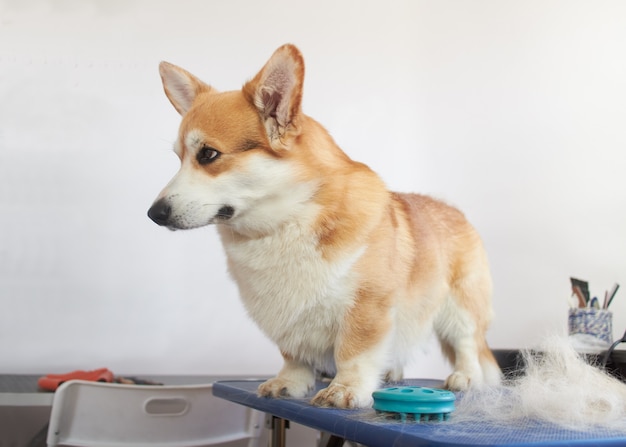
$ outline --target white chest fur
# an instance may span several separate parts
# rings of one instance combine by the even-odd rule
[[[262,238],[234,241],[227,236],[228,229],[222,229],[222,236],[232,275],[238,284],[242,300],[250,315],[260,327],[282,350],[299,359],[314,366],[327,369],[332,359],[333,345],[344,313],[353,301],[356,281],[350,269],[363,251],[358,251],[339,261],[327,262],[317,248],[315,238],[309,230],[296,224],[287,224],[274,234]]]

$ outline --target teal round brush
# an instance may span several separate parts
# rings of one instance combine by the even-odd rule
[[[403,421],[409,420],[413,420],[418,422],[435,420],[440,421],[448,420],[451,414],[455,409],[455,396],[452,392],[440,389],[415,386],[400,386],[377,390],[372,395],[374,399],[373,407],[377,414],[398,418]]]

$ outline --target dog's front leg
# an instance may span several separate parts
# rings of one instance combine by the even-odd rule
[[[315,382],[315,375],[312,367],[297,361],[291,356],[281,351],[284,361],[283,367],[276,377],[268,380],[260,385],[258,389],[259,396],[268,397],[286,397],[303,398],[313,389]]]
[[[386,369],[390,337],[391,322],[389,316],[389,310],[385,304],[384,300],[364,302],[360,300],[362,304],[358,304],[349,310],[335,346],[335,360],[337,368],[337,372],[335,377],[327,388],[320,391],[313,397],[312,404],[320,406],[342,408],[362,408],[372,405],[372,392],[377,388]]]

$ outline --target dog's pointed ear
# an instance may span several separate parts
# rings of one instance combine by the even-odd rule
[[[195,99],[200,93],[213,91],[214,89],[183,69],[167,62],[161,62],[159,65],[159,71],[163,84],[166,95],[176,110],[183,115],[190,109]]]
[[[295,46],[287,44],[277,49],[269,60],[257,75],[243,87],[244,94],[252,104],[256,107],[263,122],[271,147],[275,150],[289,149],[292,139],[300,133],[298,124],[301,111],[302,90],[304,77],[304,62],[300,52]]]

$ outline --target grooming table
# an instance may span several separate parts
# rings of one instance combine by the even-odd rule
[[[504,426],[492,424],[485,421],[478,423],[424,422],[420,423],[382,420],[372,409],[356,410],[343,410],[314,407],[308,403],[309,399],[275,399],[258,397],[255,390],[262,381],[256,380],[221,381],[214,383],[213,392],[215,396],[265,412],[272,417],[273,437],[273,446],[284,446],[286,420],[310,427],[330,435],[327,446],[341,446],[344,440],[353,441],[370,447],[461,446],[465,447],[492,446],[539,447],[626,446],[626,433],[618,433],[603,429],[585,432],[568,430],[552,425],[530,420],[516,426]],[[407,379],[397,385],[432,387],[441,387],[443,382],[436,380]],[[316,391],[328,385],[318,382]]]

